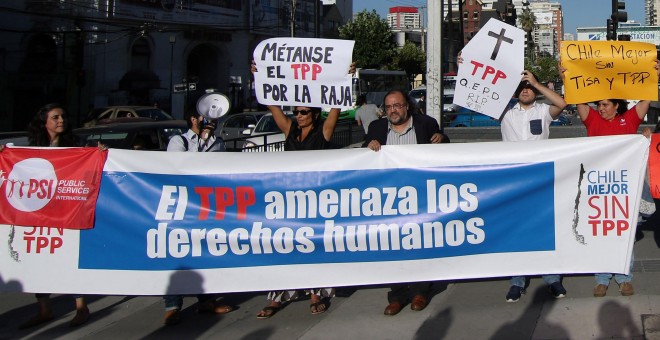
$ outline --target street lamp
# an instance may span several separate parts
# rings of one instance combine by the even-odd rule
[[[169,42],[171,46],[170,72],[170,76],[169,97],[169,102],[170,106],[169,110],[172,115],[174,115],[173,109],[173,105],[174,106],[172,101],[173,97],[173,68],[174,50],[174,46],[176,42],[176,36],[174,35],[170,35],[169,38]]]

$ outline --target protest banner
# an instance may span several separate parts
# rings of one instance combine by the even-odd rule
[[[657,53],[655,45],[648,43],[624,41],[563,41],[561,48],[561,63],[566,70],[564,76],[565,99],[567,103],[572,104],[584,103],[606,99],[658,100],[658,78],[656,70],[654,69]]]
[[[99,190],[102,169],[107,156],[107,152],[102,152],[95,148],[20,148],[6,147],[0,154],[0,210],[0,223],[7,224],[65,228],[70,229],[88,229],[93,227],[96,200]]]
[[[95,229],[79,231],[24,227],[1,228],[0,242],[10,248],[0,255],[0,290],[20,289],[29,292],[149,295],[275,290],[292,288],[341,286],[523,275],[608,272],[628,272],[649,143],[643,136],[628,135],[539,141],[533,149],[524,143],[497,143],[385,146],[377,153],[367,149],[358,149],[256,154],[226,153],[163,153],[110,150],[99,195]],[[61,246],[52,253],[34,247],[33,237],[61,238]],[[612,150],[617,150],[617,157],[610,157]]]
[[[495,19],[490,19],[474,38],[465,47],[461,53],[464,62],[459,66],[453,103],[494,118],[499,119],[504,111],[521,80],[524,67],[524,31]]]
[[[347,109],[352,108],[352,76],[348,73],[351,64],[354,41],[329,39],[295,38],[274,38],[265,40],[258,44],[253,53],[253,57],[258,71],[254,73],[256,97],[259,103],[266,105],[281,105]]]

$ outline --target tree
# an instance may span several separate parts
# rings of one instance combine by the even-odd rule
[[[536,18],[534,14],[529,8],[530,7],[525,7],[519,17],[520,27],[522,29],[526,32],[527,40],[527,51],[529,60],[533,60],[534,52],[534,43],[533,38],[531,33],[532,33],[535,27],[536,23]]]
[[[343,39],[356,41],[353,54],[353,58],[358,68],[365,68],[384,69],[391,65],[396,52],[396,45],[393,40],[393,35],[391,30],[385,19],[381,19],[374,9],[371,13],[364,10],[358,13],[354,20],[349,21],[347,24],[339,27],[339,36]]]
[[[556,81],[560,79],[558,67],[558,62],[555,58],[548,56],[544,56],[536,59],[533,66],[528,60],[525,64],[525,69],[530,70],[536,75],[538,81],[543,83],[547,83],[549,81]]]
[[[409,79],[414,79],[416,75],[425,73],[426,69],[426,53],[419,47],[415,44],[407,40],[404,45],[395,56],[393,65],[395,69],[404,70],[407,74]]]

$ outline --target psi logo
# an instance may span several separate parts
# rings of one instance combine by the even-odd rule
[[[57,179],[53,165],[49,161],[39,158],[30,158],[16,163],[7,177],[1,176],[0,181],[5,182],[5,195],[9,203],[16,209],[25,212],[31,212],[39,210],[49,203],[56,191]]]

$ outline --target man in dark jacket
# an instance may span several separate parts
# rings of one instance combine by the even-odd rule
[[[384,100],[384,106],[387,119],[379,119],[372,122],[369,127],[363,146],[375,151],[379,151],[382,145],[424,144],[449,142],[448,138],[442,134],[437,121],[431,117],[419,114],[412,114],[414,107],[406,94],[398,90],[394,90],[387,93]],[[384,311],[384,315],[397,315],[412,296],[411,309],[415,311],[423,310],[428,305],[428,295],[431,283],[427,282],[417,282],[415,283],[402,283],[392,284],[388,293],[388,305]]]
[[[363,147],[368,147],[375,151],[380,150],[381,145],[429,144],[434,143],[445,143],[449,142],[448,137],[442,134],[437,121],[433,118],[429,116],[418,114],[413,114],[413,108],[406,94],[399,90],[392,90],[386,94],[384,101],[384,108],[387,119],[379,119],[372,122],[369,126],[368,134],[365,137]]]

